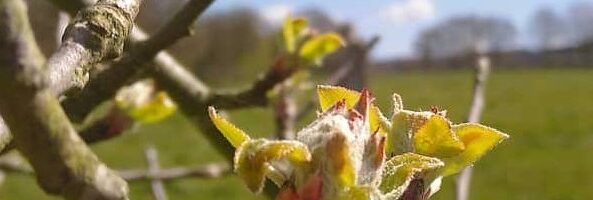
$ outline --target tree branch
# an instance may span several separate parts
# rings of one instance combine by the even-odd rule
[[[49,58],[48,63],[49,75],[51,88],[56,95],[62,94],[70,90],[78,90],[82,89],[88,80],[90,67],[106,59],[112,59],[118,57],[122,54],[124,43],[130,33],[140,6],[141,0],[99,0],[97,3],[79,12],[66,29],[62,40],[62,44],[54,54]]]
[[[54,95],[60,96],[69,91],[82,89],[88,80],[88,71],[92,66],[105,59],[111,59],[119,56],[123,50],[123,45],[133,25],[133,21],[137,14],[141,0],[100,0],[94,5],[89,7],[82,11],[73,19],[73,23],[69,25],[65,31],[62,43],[59,47],[56,53],[51,56],[47,64],[49,80],[49,87]],[[0,152],[6,152],[4,146],[14,147],[14,145],[8,145],[10,138],[8,129],[2,129],[0,125]],[[75,5],[80,6],[84,3],[93,3],[89,1],[78,1],[52,0],[55,2],[61,2],[70,13],[75,12],[72,7]]]
[[[82,121],[92,110],[97,105],[113,97],[118,89],[125,84],[130,81],[130,78],[142,71],[149,62],[156,58],[155,62],[152,63],[158,72],[166,68],[170,71],[186,71],[185,68],[175,61],[172,56],[164,52],[158,53],[181,37],[187,35],[189,28],[195,20],[212,2],[212,0],[192,0],[179,12],[173,20],[166,25],[164,29],[157,34],[158,37],[152,37],[146,41],[142,39],[147,37],[145,33],[138,29],[133,30],[132,38],[134,42],[123,58],[113,64],[107,69],[96,74],[84,90],[75,96],[64,101],[63,104],[70,118],[74,121]],[[194,77],[196,88],[192,91],[197,94],[204,95],[208,94],[208,88],[201,81]],[[166,45],[165,42],[171,42]],[[182,18],[183,17],[192,17],[190,18]]]
[[[214,93],[205,100],[205,104],[213,106],[219,109],[234,109],[257,106],[264,106],[268,105],[268,101],[267,92],[274,88],[277,84],[281,83],[297,71],[299,67],[288,63],[290,63],[290,56],[285,55],[278,58],[276,61],[263,76],[254,83],[249,89],[235,93]]]
[[[98,159],[77,135],[60,106],[56,97],[52,94],[43,65],[44,59],[36,44],[29,24],[24,2],[17,0],[0,0],[0,64],[0,107],[0,111],[13,134],[16,146],[24,155],[28,159],[36,173],[37,179],[41,187],[48,193],[61,195],[68,199],[127,199],[127,183],[101,163]]]
[[[216,178],[232,174],[232,171],[228,164],[224,163],[212,163],[203,165],[190,167],[182,166],[170,168],[160,169],[158,173],[150,173],[149,170],[143,169],[138,169],[118,170],[117,173],[127,181],[144,181],[154,179],[158,179],[166,181],[183,178]],[[30,166],[15,159],[3,157],[0,161],[0,170],[10,173],[28,174],[33,175],[34,173]]]
[[[487,81],[490,69],[490,62],[489,58],[485,55],[479,55],[477,59],[472,101],[468,117],[468,122],[473,123],[479,123],[484,106],[485,100],[486,80]],[[456,187],[456,200],[468,200],[469,196],[471,176],[474,167],[469,166],[462,170],[462,171],[457,178]]]

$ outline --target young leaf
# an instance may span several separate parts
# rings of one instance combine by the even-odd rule
[[[161,91],[157,93],[154,98],[144,104],[140,105],[133,109],[129,110],[129,115],[134,119],[141,122],[146,123],[153,123],[164,119],[172,114],[176,111],[176,105],[171,101],[166,92]]]
[[[386,195],[387,199],[398,199],[403,193],[413,179],[423,179],[422,175],[435,172],[445,165],[439,159],[412,153],[406,153],[404,154],[395,156],[385,163],[382,181],[380,185],[380,190]]]
[[[442,158],[449,157],[459,154],[464,148],[463,144],[452,131],[450,125],[449,121],[445,118],[439,115],[433,115],[422,125],[418,131],[414,133],[414,142],[415,152],[424,155]]]
[[[465,167],[472,164],[502,141],[508,138],[509,136],[495,129],[474,123],[464,123],[452,127],[454,132],[465,146],[465,150],[458,155],[454,157],[444,159],[445,167],[442,175],[447,176],[458,172]]]
[[[283,31],[282,29],[284,39],[284,43],[286,47],[287,52],[292,53],[294,53],[296,50],[298,39],[306,27],[308,23],[306,19],[302,18],[298,18],[294,19],[290,17],[287,17],[284,22],[283,27]]]
[[[245,142],[238,147],[235,154],[234,163],[235,172],[244,180],[251,191],[257,193],[261,192],[263,186],[264,180],[270,161],[274,160],[285,159],[293,163],[300,164],[305,163],[311,160],[311,156],[305,144],[295,141],[271,141],[264,139],[256,139]]]
[[[356,182],[356,176],[355,172],[349,153],[349,147],[347,142],[345,136],[337,133],[334,137],[329,140],[326,147],[329,161],[329,166],[332,170],[334,178],[340,186],[348,187],[353,186]]]
[[[145,123],[151,123],[159,121],[169,116],[176,111],[177,107],[164,91],[155,91],[153,83],[150,79],[144,81],[140,81],[129,86],[124,87],[116,94],[115,101],[116,106],[132,118],[137,121]]]
[[[231,144],[232,145],[236,148],[240,146],[243,142],[250,140],[250,137],[243,131],[225,119],[219,116],[214,107],[209,107],[208,110],[210,119],[216,127]]]
[[[410,141],[411,140],[409,118],[409,114],[406,112],[396,112],[392,117],[391,128],[388,134],[386,143],[387,143],[385,152],[388,156],[397,155],[407,152],[411,152],[413,150],[412,145]]]
[[[369,112],[369,118],[370,130],[373,131],[377,131],[380,135],[385,136],[387,136],[388,130],[392,129],[391,128],[391,123],[384,116],[378,107],[372,104],[371,105]]]
[[[340,101],[345,100],[346,106],[349,110],[354,107],[358,101],[360,97],[360,93],[356,91],[351,90],[341,87],[335,86],[319,85],[317,88],[318,97],[322,112],[326,111]]]
[[[316,36],[305,42],[300,50],[299,54],[301,58],[308,62],[313,64],[320,65],[323,58],[327,55],[332,53],[341,47],[344,43],[342,37],[335,33],[327,33],[317,36]]]

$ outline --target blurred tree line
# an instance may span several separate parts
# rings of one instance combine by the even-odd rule
[[[380,68],[435,68],[452,68],[473,65],[473,57],[478,52],[487,53],[491,55],[495,64],[508,67],[553,65],[574,66],[589,65],[593,64],[592,54],[593,46],[593,3],[580,2],[572,4],[564,14],[543,6],[532,14],[526,30],[518,30],[516,26],[508,20],[500,17],[488,17],[477,15],[461,15],[442,20],[419,33],[413,47],[416,53],[416,58],[391,60],[374,64]],[[215,86],[224,87],[245,84],[256,78],[259,73],[264,70],[273,58],[281,49],[279,41],[278,25],[265,20],[260,13],[250,8],[239,6],[216,12],[209,12],[197,22],[194,36],[185,38],[168,49],[178,60],[205,81]],[[58,12],[52,5],[45,1],[28,0],[33,27],[39,44],[46,54],[53,51],[58,41],[57,30]],[[172,0],[166,1],[146,0],[136,22],[150,34],[160,28],[177,9],[181,7],[186,0]],[[358,43],[365,44],[347,22],[338,22],[332,19],[321,10],[310,8],[293,14],[309,18],[312,27],[321,31],[338,31],[352,44]],[[319,71],[333,71],[348,64],[351,53],[357,51],[355,46],[327,59],[327,68]],[[522,35],[526,36],[523,41],[527,45],[519,45],[519,40]]]
[[[476,53],[485,53],[490,55],[499,66],[510,67],[526,67],[559,66],[568,67],[593,65],[593,37],[593,2],[576,2],[569,6],[565,13],[560,13],[551,8],[543,7],[532,13],[525,30],[520,31],[508,19],[497,17],[487,17],[475,15],[467,15],[455,16],[444,20],[420,32],[415,42],[414,47],[417,59],[399,60],[394,63],[382,63],[380,67],[393,69],[395,64],[399,68],[416,68],[420,66],[427,68],[458,68],[472,65]]]

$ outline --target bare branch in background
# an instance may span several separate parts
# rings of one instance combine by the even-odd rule
[[[278,96],[278,100],[274,106],[274,115],[276,127],[276,134],[279,139],[294,139],[295,137],[294,127],[296,122],[296,114],[297,108],[290,90],[286,84],[282,84]]]
[[[129,181],[137,181],[154,179],[169,180],[181,178],[189,178],[193,177],[200,178],[215,178],[223,176],[231,173],[230,167],[227,164],[222,163],[218,164],[209,164],[200,166],[192,167],[178,167],[172,168],[162,169],[157,173],[154,174],[147,171],[149,170],[123,170],[118,173],[125,179]]]
[[[473,92],[473,96],[471,105],[468,117],[468,122],[473,123],[478,123],[480,120],[484,105],[485,101],[486,82],[488,78],[490,69],[490,60],[488,56],[483,54],[478,56],[476,65],[476,69]],[[456,200],[468,200],[469,198],[470,185],[471,181],[471,176],[473,168],[471,166],[467,167],[458,175],[456,185]]]
[[[158,154],[157,150],[153,147],[149,147],[145,149],[145,155],[148,165],[148,170],[150,174],[155,174],[159,173],[160,169],[160,167],[158,159]],[[153,196],[156,200],[168,200],[167,196],[162,180],[157,178],[150,179]]]
[[[163,181],[166,181],[185,178],[217,178],[232,174],[231,168],[225,163],[212,163],[210,164],[200,165],[191,167],[183,166],[161,169],[156,173],[152,173],[146,169],[139,169],[117,170],[117,174],[127,181],[145,181],[155,179],[159,179]],[[0,170],[9,173],[28,174],[33,175],[34,173],[30,166],[17,155],[11,154],[1,156],[0,161]]]
[[[104,165],[98,159],[78,136],[59,104],[51,89],[44,66],[45,60],[37,46],[30,27],[25,4],[19,0],[1,0],[0,5],[0,31],[0,80],[0,109],[6,123],[10,128],[17,148],[28,160],[35,171],[40,186],[48,193],[60,195],[67,199],[127,199],[127,183]]]

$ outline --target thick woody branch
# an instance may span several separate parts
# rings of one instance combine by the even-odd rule
[[[25,4],[19,0],[0,0],[0,73],[0,111],[6,123],[12,132],[17,149],[22,152],[34,169],[40,186],[48,193],[61,195],[67,199],[127,199],[127,184],[101,162],[97,158],[78,136],[60,106],[57,99],[52,93],[43,66],[44,60],[35,42],[27,17]]]
[[[74,18],[71,24],[67,27],[62,40],[62,44],[54,54],[48,59],[48,64],[50,83],[54,94],[58,95],[71,90],[81,90],[89,79],[89,71],[92,66],[102,61],[119,57],[122,53],[124,44],[133,26],[135,18],[138,12],[141,0],[99,0],[97,3],[80,11]]]
[[[175,18],[161,31],[155,36],[146,41],[147,35],[139,29],[135,29],[131,35],[134,42],[123,58],[111,65],[110,67],[94,76],[90,82],[82,92],[71,98],[65,100],[63,104],[70,118],[75,121],[82,121],[95,106],[113,97],[116,91],[122,86],[131,80],[130,78],[137,74],[148,66],[153,66],[159,70],[162,68],[169,68],[173,71],[185,71],[184,67],[177,63],[172,56],[164,52],[157,53],[172,44],[178,39],[189,34],[188,30],[196,19],[213,2],[210,0],[193,0],[188,2],[184,8],[176,14]],[[193,78],[200,87],[193,91],[205,96],[208,92],[208,88],[198,78]],[[149,62],[155,60],[152,64]]]
[[[59,96],[69,91],[81,89],[85,85],[88,80],[88,71],[95,64],[106,59],[111,59],[117,57],[122,53],[124,42],[128,37],[130,31],[133,25],[133,21],[137,14],[141,0],[100,0],[95,5],[87,7],[83,10],[73,19],[73,23],[68,26],[66,30],[61,44],[56,53],[51,56],[47,64],[49,80],[49,87],[54,95]],[[82,6],[93,2],[89,1],[76,1],[54,0],[54,2],[59,2],[70,12],[75,12],[73,6]],[[4,148],[10,140],[10,134],[7,129],[3,129],[0,124],[0,151],[5,152]]]

